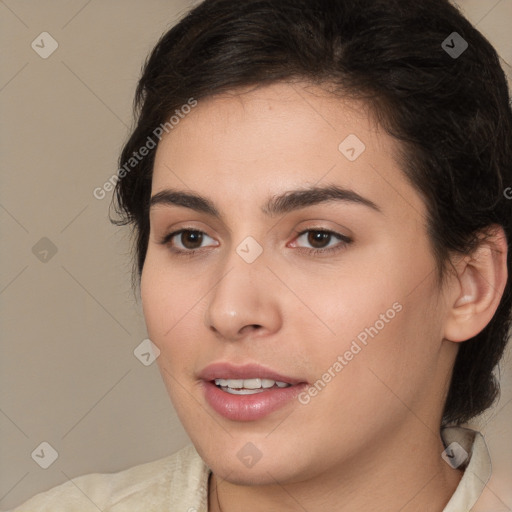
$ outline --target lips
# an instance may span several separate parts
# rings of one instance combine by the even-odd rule
[[[235,366],[228,363],[215,363],[205,368],[199,375],[203,382],[203,390],[206,401],[217,413],[226,418],[235,421],[256,421],[289,404],[307,385],[305,381],[292,376],[288,376],[259,365],[251,364],[240,366]]]

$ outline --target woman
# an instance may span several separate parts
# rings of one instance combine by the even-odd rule
[[[490,460],[482,435],[459,426],[490,407],[499,390],[492,373],[506,345],[510,323],[512,206],[506,191],[512,180],[512,123],[507,86],[495,50],[446,0],[325,0],[206,0],[161,38],[147,62],[136,92],[139,122],[121,153],[116,195],[120,221],[134,225],[137,271],[147,328],[168,393],[193,444],[170,457],[109,475],[86,475],[33,498],[16,510],[199,511],[203,512],[260,511],[468,511],[474,506],[489,476]]]

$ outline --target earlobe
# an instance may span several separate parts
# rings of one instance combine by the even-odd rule
[[[449,310],[446,318],[444,338],[450,341],[457,342],[465,341],[475,336],[485,328],[495,314],[507,282],[507,243],[503,228],[496,226],[484,237],[479,245],[473,252],[454,265],[456,271],[456,275],[449,286],[448,294],[449,300],[448,306]]]

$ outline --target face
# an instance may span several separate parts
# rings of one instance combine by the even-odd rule
[[[298,84],[276,84],[201,101],[159,144],[154,165],[149,243],[141,281],[142,302],[150,340],[161,350],[157,361],[176,412],[200,454],[217,475],[236,483],[299,482],[376,451],[397,432],[437,430],[448,367],[440,365],[444,303],[436,279],[436,267],[425,225],[426,207],[393,158],[398,144],[373,122],[363,104],[338,98],[319,88]]]

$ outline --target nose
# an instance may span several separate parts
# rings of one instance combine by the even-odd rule
[[[205,313],[205,325],[220,338],[227,341],[237,341],[252,335],[263,336],[280,330],[282,318],[279,301],[279,283],[267,267],[263,253],[255,262],[247,263],[234,250],[223,266],[221,277],[208,296],[209,300]]]

